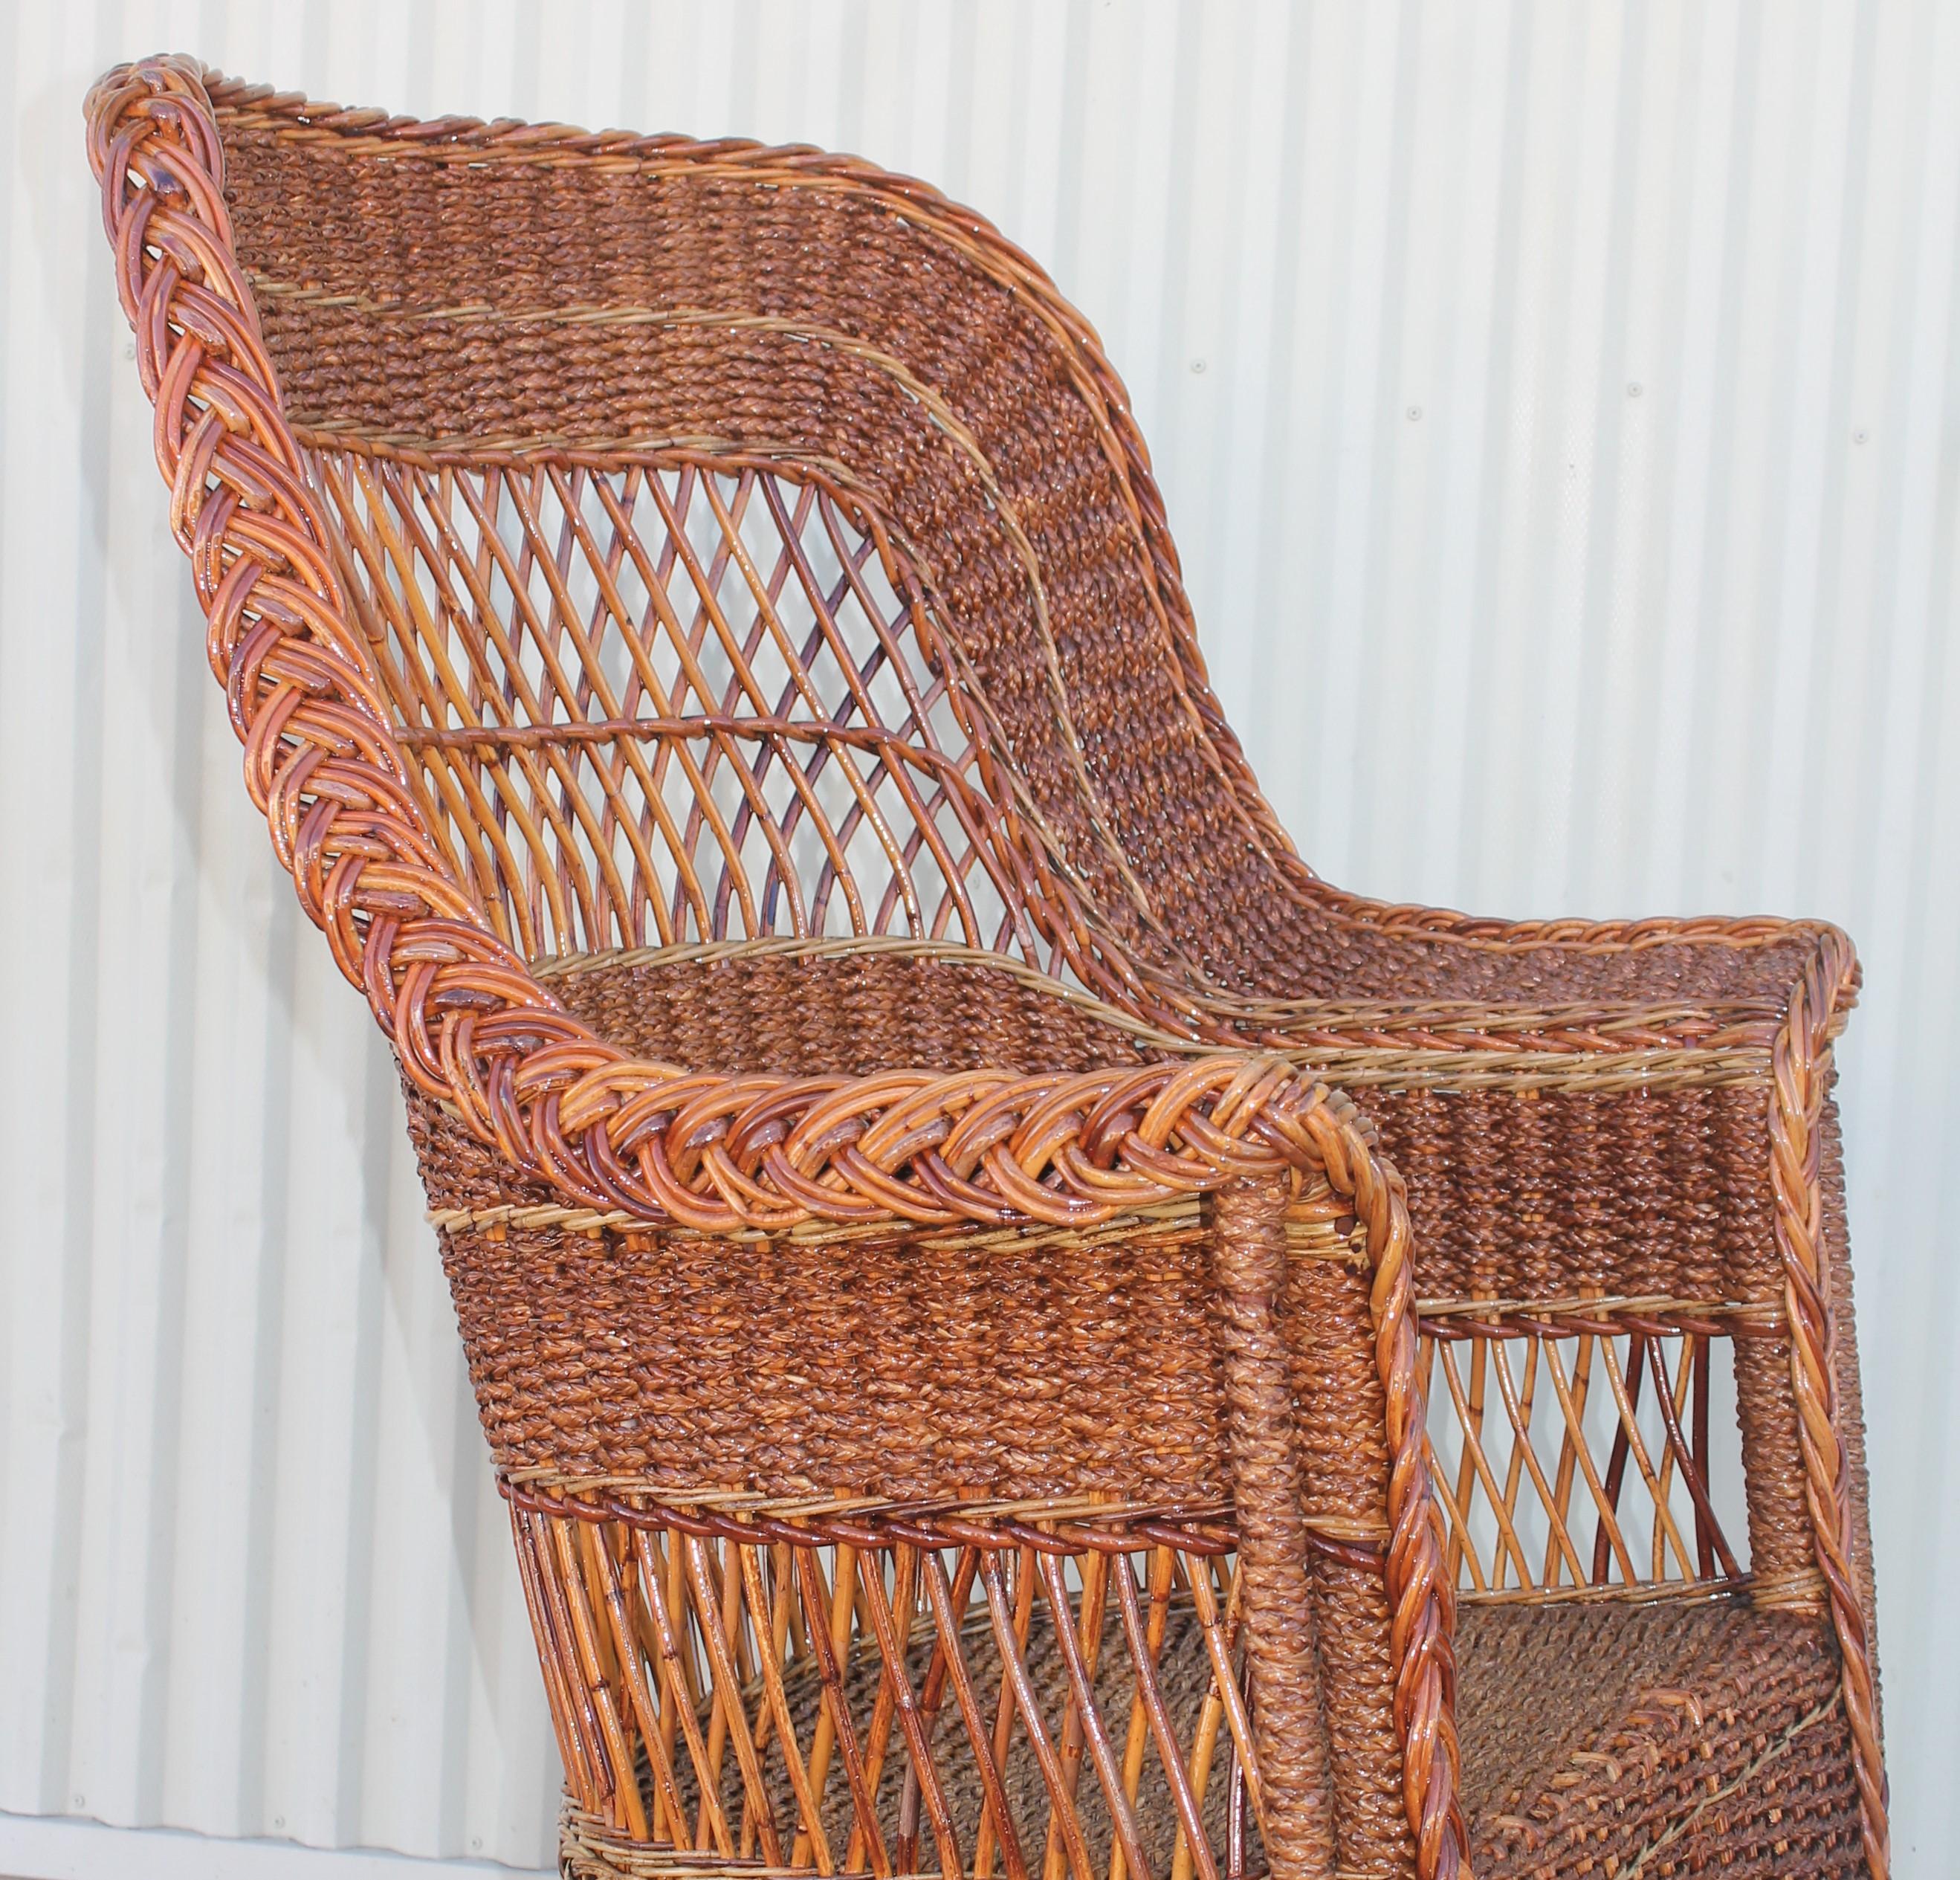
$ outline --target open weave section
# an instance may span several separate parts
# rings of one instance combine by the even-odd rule
[[[907,933],[1004,951],[1032,947],[998,819],[988,807],[973,728],[915,590],[892,547],[832,486],[677,460],[669,467],[432,468],[323,451],[312,461],[355,553],[349,589],[385,667],[424,800],[486,909],[527,954],[775,935]]]
[[[633,1496],[590,1491],[581,1506],[513,1489],[514,1525],[568,1773],[565,1860],[574,1875],[644,1874],[735,1862],[772,1871],[1235,1876],[1269,1870],[1260,1824],[1269,1802],[1255,1747],[1260,1696],[1245,1647],[1241,1585],[1229,1518],[1079,1498],[1027,1518],[1003,1509],[886,1511],[867,1504],[630,1506]],[[1477,1872],[1538,1880],[1592,1871],[1677,1875],[1727,1869],[1836,1878],[1862,1871],[1862,1837],[1828,1621],[1729,1598],[1712,1601],[1470,1603],[1459,1624],[1467,1812]],[[1339,1780],[1328,1872],[1383,1876],[1409,1871],[1397,1836],[1392,1763],[1329,1713],[1322,1749]],[[1323,1623],[1338,1608],[1324,1582],[1316,1589],[1323,1672],[1353,1650]],[[1322,1582],[1348,1570],[1330,1550]]]

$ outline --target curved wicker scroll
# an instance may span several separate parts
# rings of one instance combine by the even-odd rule
[[[231,257],[218,140],[196,68],[170,59],[118,72],[91,96],[90,145],[144,386],[156,403],[158,461],[172,489],[171,518],[210,623],[208,652],[247,752],[247,781],[302,900],[419,1088],[453,1104],[478,1136],[578,1201],[715,1229],[890,1215],[918,1222],[1088,1219],[1312,1156],[1293,1119],[1317,1100],[1280,1060],[1239,1057],[1083,1079],[902,1075],[867,1081],[702,1077],[631,1059],[571,1018],[488,927],[455,877],[409,790],[376,673],[348,620],[327,531],[285,422],[247,288]]]
[[[161,58],[109,73],[88,100],[88,143],[145,389],[156,405],[156,454],[210,629],[208,652],[246,752],[247,782],[301,898],[419,1088],[451,1103],[476,1136],[576,1203],[712,1230],[863,1219],[1093,1222],[1139,1204],[1291,1167],[1319,1169],[1356,1206],[1373,1263],[1373,1306],[1391,1454],[1388,1579],[1406,1806],[1423,1875],[1454,1875],[1464,1865],[1452,1722],[1452,1606],[1424,1451],[1406,1206],[1399,1180],[1373,1158],[1344,1104],[1274,1058],[1239,1056],[1059,1078],[902,1073],[869,1079],[704,1077],[626,1057],[571,1018],[482,922],[413,801],[368,654],[350,628],[324,521],[306,480],[230,239],[220,142],[199,66]]]

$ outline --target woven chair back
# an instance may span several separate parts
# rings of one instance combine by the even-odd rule
[[[1044,276],[994,232],[925,193],[837,159],[657,143],[609,164],[566,164],[422,140],[294,136],[285,117],[246,108],[226,120],[227,199],[291,420],[362,565],[343,572],[365,612],[429,808],[473,894],[527,954],[765,933],[914,932],[1050,958],[1030,923],[1057,930],[1042,878],[1134,954],[1169,962],[1201,935],[1244,929],[1281,884],[1271,851],[1280,844],[1204,687],[1158,496],[1114,374]]]

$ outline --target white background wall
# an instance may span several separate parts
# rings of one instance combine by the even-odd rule
[[[1949,0],[1258,5],[1121,3],[547,5],[420,0],[20,4],[0,10],[0,1809],[533,1864],[545,1858],[555,1777],[527,1634],[383,1047],[294,910],[247,802],[164,511],[80,141],[83,89],[112,60],[164,47],[344,102],[813,140],[924,175],[984,210],[1045,262],[1102,331],[1153,440],[1220,689],[1306,854],[1360,889],[1516,913],[1777,910],[1829,916],[1862,942],[1869,989],[1843,1053],[1900,1875],[1949,1872],[1960,1811],[1948,1757],[1960,1719],[1960,1469],[1950,1190],[1959,1123],[1960,648],[1955,643],[1960,453],[1960,7]],[[0,1867],[52,1872],[49,1831],[0,1821]]]

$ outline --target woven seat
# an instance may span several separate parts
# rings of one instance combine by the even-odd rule
[[[1516,924],[1367,901],[1321,882],[1292,851],[1211,692],[1148,457],[1095,336],[1027,257],[929,188],[819,151],[340,111],[162,59],[110,72],[90,95],[88,139],[164,474],[256,803],[299,896],[390,1043],[516,1551],[564,1770],[565,1874],[932,1872],[1118,1880],[1570,1873],[1886,1874],[1888,1858],[1861,1426],[1830,1054],[1857,983],[1850,945],[1830,927],[1765,919]]]
[[[1655,1850],[1654,1871],[1696,1873],[1723,1866],[1791,1875],[1837,1872],[1859,1858],[1847,1736],[1827,1632],[1803,1615],[1756,1612],[1739,1601],[1713,1611],[1669,1606],[1466,1607],[1459,1618],[1459,1713],[1465,1749],[1464,1796],[1477,1872],[1488,1876],[1548,1876],[1583,1872],[1627,1838],[1627,1817]],[[1166,1705],[1181,1734],[1187,1731],[1210,1683],[1201,1630],[1187,1604],[1169,1614],[1157,1665]],[[1040,1772],[1024,1740],[1016,1741],[1004,1766],[1004,1786],[1017,1819],[1039,1824],[1046,1815]],[[1146,1795],[1137,1824],[1153,1871],[1166,1871],[1175,1855],[1176,1815],[1160,1790]],[[963,1836],[977,1829],[984,1800],[969,1764],[947,1785],[948,1807]],[[1082,1830],[1093,1867],[1106,1869],[1112,1841],[1108,1811],[1092,1792],[1082,1802]],[[789,1707],[802,1733],[822,1703],[822,1684],[807,1664],[785,1680]],[[1057,1710],[1065,1700],[1064,1672],[1051,1642],[1029,1655],[1030,1681]],[[1106,1709],[1123,1703],[1121,1653],[1114,1652],[1096,1687]],[[869,1654],[854,1664],[846,1682],[866,1708],[880,1669]],[[1204,1819],[1220,1846],[1230,1831],[1223,1785],[1208,1796]],[[826,1810],[833,1842],[848,1839],[850,1799],[840,1792]],[[779,1763],[768,1772],[772,1801],[786,1817],[796,1802]],[[1243,1821],[1248,1872],[1264,1866],[1255,1820]],[[998,1662],[983,1668],[975,1681],[986,1703],[998,1703]],[[903,1783],[896,1768],[887,1773],[883,1806],[896,1815]],[[724,1770],[723,1808],[740,1809],[739,1774]],[[577,1830],[603,1847],[603,1828],[594,1821]],[[1746,1812],[1735,1805],[1741,1792],[1755,1799]]]
[[[1805,1875],[1855,1871],[1860,1857],[1850,1743],[1828,1628],[1815,1617],[1725,1601],[1704,1608],[1672,1604],[1466,1607],[1459,1622],[1459,1722],[1465,1749],[1463,1779],[1476,1872],[1488,1876],[1550,1876],[1586,1872],[1629,1845],[1647,1853],[1647,1871],[1664,1874],[1724,1870]]]

